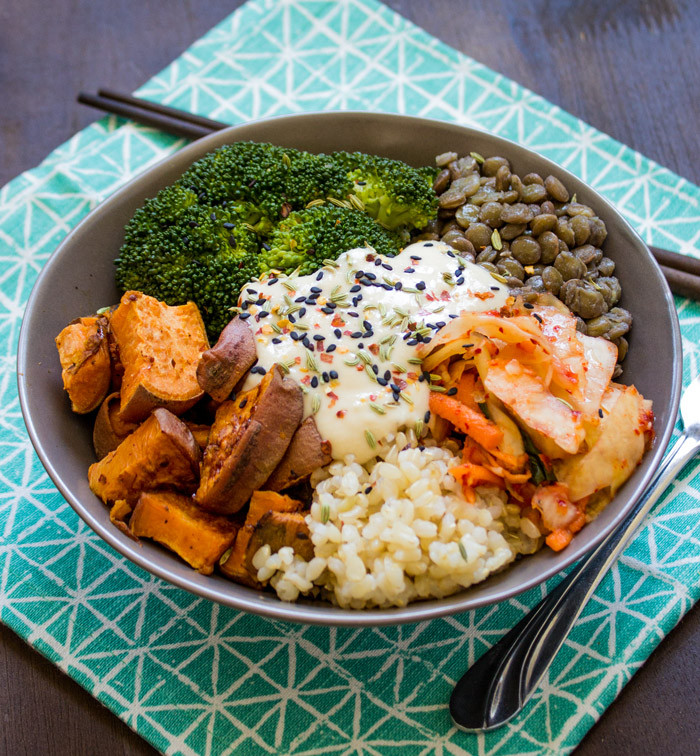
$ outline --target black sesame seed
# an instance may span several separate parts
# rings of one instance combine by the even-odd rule
[[[321,288],[316,286],[313,286],[309,288],[312,293],[318,293],[318,294],[322,293],[322,289]]]
[[[421,281],[418,281],[416,284],[416,288],[422,291],[423,290],[425,290],[426,286],[425,282]]]
[[[245,408],[246,405],[249,399],[245,398],[241,400],[239,404],[239,408],[241,409]]]
[[[302,338],[300,334],[299,333],[295,331],[291,331],[289,335],[293,339],[291,340],[297,341],[301,339]]]
[[[294,301],[296,303],[300,303],[305,302],[306,298],[305,296],[299,296],[301,297],[297,297]]]
[[[358,331],[351,333],[351,338],[356,339],[358,339],[362,337],[362,332]]]
[[[257,319],[258,318],[263,318],[267,317],[270,313],[264,310],[263,310],[256,314]]]
[[[351,311],[347,313],[349,314],[348,315],[356,318],[360,316],[359,315],[357,312]]]
[[[338,339],[341,338],[342,334],[342,333],[341,329],[335,327],[334,334]]]
[[[430,375],[427,371],[423,371],[422,373],[422,377],[426,380],[430,381]]]
[[[447,255],[454,258],[455,257],[454,252],[453,252],[450,250],[448,250],[447,253]]]
[[[375,375],[378,375],[379,371],[379,369],[377,365],[376,364],[372,364],[371,368]]]
[[[372,325],[369,321],[365,320],[363,320],[363,325],[366,330],[370,330],[372,329]]]
[[[384,373],[383,377],[388,380],[392,379],[391,378],[391,372],[390,370],[386,370]]]
[[[456,284],[459,286],[463,285],[465,281],[465,279],[464,278],[460,276],[460,277],[456,279]]]
[[[239,318],[244,320],[250,317],[250,313],[248,312],[243,312],[239,314]]]
[[[446,324],[446,322],[444,321],[439,321],[435,324],[438,329],[444,327]]]
[[[373,332],[374,331],[369,330],[367,331],[366,331],[362,334],[363,338],[370,338],[374,335]]]
[[[255,366],[250,369],[250,372],[256,374],[265,375],[266,373],[266,369],[261,366]]]
[[[361,290],[361,286],[358,284],[354,284],[349,290],[350,293],[354,293],[359,291]]]
[[[212,221],[216,221],[216,216],[215,212],[213,212],[210,214],[210,218]]]
[[[397,290],[401,290],[403,285],[401,281],[395,283],[394,288]]]
[[[392,394],[393,399],[397,402],[400,398],[400,392],[398,391],[393,391]]]
[[[492,286],[491,285],[490,290],[495,291],[500,291],[500,287],[496,286]]]
[[[319,341],[324,341],[326,337],[320,334],[314,334],[313,337],[314,340]]]
[[[326,352],[329,353],[330,353],[336,350],[337,346],[336,344],[331,344],[326,347]]]
[[[411,267],[407,268],[406,268],[404,272],[409,273],[414,273],[415,271],[415,269]]]
[[[455,314],[450,314],[449,317],[451,319],[455,319],[459,316]]]
[[[301,340],[305,347],[309,348],[307,349],[312,349],[313,345],[306,334],[305,333]]]
[[[418,379],[419,382],[424,382],[425,380],[425,379],[424,375],[421,374]]]
[[[373,281],[377,278],[375,274],[371,272],[366,272],[365,275],[365,277]]]
[[[275,284],[278,280],[278,278],[272,278],[268,280],[267,285],[269,286]]]
[[[388,383],[388,381],[387,380],[380,376],[378,376],[377,379],[376,378],[378,384],[382,386],[386,386]]]
[[[424,422],[427,423],[430,421],[431,413],[429,410],[425,412],[424,418]]]
[[[363,342],[359,342],[358,344],[358,348],[361,349],[365,348],[364,347],[364,343]]]
[[[393,391],[400,391],[400,390],[399,386],[395,383],[391,382],[393,383],[390,383],[390,386]]]
[[[602,419],[604,416],[603,410],[599,408],[598,413],[599,417]]]
[[[322,373],[322,378],[325,383],[327,383],[331,380],[330,379],[329,373],[325,372]]]
[[[419,256],[411,255],[410,258],[411,260],[418,261],[422,260],[423,259]]]
[[[286,318],[290,321],[288,322],[295,323],[296,321],[296,319],[293,314],[292,316],[291,314]]]
[[[382,267],[385,269],[390,271],[394,268],[390,265],[386,263],[382,263]]]
[[[261,297],[254,303],[258,306],[261,306],[265,304],[266,300],[265,298]]]
[[[253,295],[257,294],[257,291],[255,289],[251,288],[247,288],[246,290],[249,294]]]
[[[334,370],[330,370],[329,373],[331,379],[338,379],[338,372]]]
[[[222,224],[224,229],[230,230],[234,228],[235,228],[235,224],[229,222],[225,222]]]
[[[304,300],[303,301],[307,304],[312,306],[316,304],[315,298],[311,297],[309,297]]]
[[[424,337],[423,339],[423,343],[425,344],[429,344],[430,343],[432,339],[429,337]]]
[[[246,300],[244,301],[243,301],[241,306],[245,311],[252,303],[252,302]]]
[[[375,259],[374,264],[375,266],[379,266],[382,265],[382,262],[380,258],[376,258],[378,259]]]
[[[364,494],[367,495],[372,492],[372,486],[365,487]]]
[[[394,287],[391,285],[387,283],[384,283],[380,284],[381,288],[388,291],[392,291]]]
[[[273,338],[272,339],[272,343],[277,344],[281,343],[282,340],[279,338],[275,337]]]
[[[317,274],[316,279],[318,281],[322,280],[324,274],[323,271],[321,271]]]
[[[270,245],[263,241],[262,246],[266,251],[269,251],[271,249]]]
[[[316,388],[318,386],[319,382],[319,381],[317,376],[313,376],[311,379],[310,384],[312,388]]]
[[[429,247],[433,246],[433,242],[425,242],[425,246],[428,247]]]
[[[333,308],[332,308],[328,306],[325,306],[321,308],[321,311],[325,313],[326,314],[333,314]]]
[[[457,392],[457,387],[451,387],[451,388],[447,390],[446,394],[449,396],[452,396],[456,394]]]
[[[360,278],[364,276],[364,272],[363,270],[359,270],[355,272],[355,277],[359,279]]]

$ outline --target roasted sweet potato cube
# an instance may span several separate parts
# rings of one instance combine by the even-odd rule
[[[222,331],[215,346],[202,353],[197,368],[196,374],[199,386],[217,402],[222,402],[229,398],[233,389],[256,361],[257,352],[253,333],[245,321],[235,317]]]
[[[258,550],[266,544],[270,547],[271,553],[275,553],[284,547],[292,547],[295,553],[307,561],[311,560],[314,555],[314,551],[310,536],[310,532],[303,513],[299,512],[281,512],[269,511],[256,524],[246,547],[245,565],[250,575],[255,576],[256,570],[252,563],[253,558]]]
[[[227,518],[210,514],[199,509],[190,496],[169,492],[156,491],[141,493],[129,523],[130,530],[134,536],[152,538],[176,553],[195,569],[204,574],[211,574],[216,563],[222,555],[233,544],[239,526]]]
[[[72,410],[77,413],[84,414],[96,409],[108,393],[112,376],[110,354],[107,338],[107,318],[100,316],[78,318],[61,331],[55,340],[62,369],[62,380],[71,402]]]
[[[283,457],[264,486],[266,490],[281,491],[307,478],[314,470],[327,464],[331,461],[331,443],[323,440],[312,416],[304,420],[295,433]]]
[[[142,421],[154,408],[163,407],[176,414],[181,414],[194,405],[203,395],[196,378],[197,367],[201,355],[209,346],[203,321],[196,305],[190,302],[185,305],[172,307],[140,292],[131,291],[123,295],[120,305],[111,317],[110,324],[117,343],[120,360],[124,370],[121,388],[121,416],[126,421]]]
[[[244,526],[240,530],[232,551],[220,564],[222,572],[228,577],[238,582],[255,587],[259,587],[255,570],[251,572],[248,568],[247,561],[248,545],[260,520],[270,512],[287,513],[297,513],[303,508],[303,503],[284,495],[269,491],[256,491],[252,497]]]
[[[160,408],[155,410],[147,420],[121,442],[117,448],[101,460],[89,466],[88,479],[91,490],[106,503],[122,499],[132,502],[142,491],[169,488],[190,492],[196,488],[201,454],[200,449],[187,426],[178,418],[167,410]]]
[[[102,459],[110,452],[116,449],[125,438],[138,427],[138,423],[124,422],[119,413],[120,401],[119,393],[115,392],[110,394],[104,399],[96,416],[93,431],[93,444],[97,458]]]
[[[302,418],[303,406],[302,394],[298,385],[285,377],[277,366],[273,366],[258,385],[235,399],[226,401],[219,407],[204,454],[200,485],[196,496],[198,504],[208,510],[229,515],[238,511],[247,503],[254,491],[261,488],[283,456]]]

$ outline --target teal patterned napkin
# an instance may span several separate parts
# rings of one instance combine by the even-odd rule
[[[158,748],[173,754],[365,753],[378,754],[562,754],[571,751],[653,649],[698,598],[700,554],[700,478],[697,465],[688,467],[598,590],[526,711],[502,729],[477,736],[456,731],[446,705],[457,676],[533,606],[546,591],[545,585],[497,606],[420,624],[361,630],[298,626],[262,619],[208,602],[156,579],[122,559],[83,524],[56,490],[31,449],[20,414],[14,376],[17,337],[24,305],[39,270],[64,236],[86,213],[131,177],[182,146],[182,141],[110,116],[80,132],[37,167],[0,189],[0,326],[2,349],[0,372],[0,618]],[[140,91],[139,95],[232,123],[290,112],[348,109],[409,113],[477,126],[512,139],[561,163],[609,197],[648,241],[698,257],[698,188],[423,32],[375,0],[252,0],[208,33]],[[699,372],[700,306],[677,299],[685,353],[685,384]]]

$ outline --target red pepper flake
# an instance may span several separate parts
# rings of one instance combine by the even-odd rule
[[[332,408],[338,400],[339,397],[332,391],[328,391],[326,395],[331,399],[330,405],[328,406]]]
[[[346,323],[340,315],[335,315],[332,320],[331,323],[334,327],[338,327],[343,325]]]
[[[375,343],[374,343],[372,344],[371,344],[367,347],[370,352],[374,355],[377,355],[379,352],[379,345]]]
[[[345,417],[347,411],[345,410],[340,410],[336,412],[336,416],[341,419]]]
[[[305,385],[306,385],[310,384],[311,378],[311,376],[309,375],[305,375],[301,380],[301,382]]]
[[[294,360],[295,364],[297,364],[297,365],[301,363],[301,358],[300,356],[296,356]]]
[[[418,373],[412,372],[408,372],[407,374],[407,378],[411,381],[416,381],[419,377]]]
[[[404,389],[408,386],[407,382],[402,379],[398,378],[395,380],[395,384],[402,390]]]
[[[486,300],[495,296],[492,292],[475,292],[474,291],[473,296],[482,301]]]
[[[444,290],[441,292],[440,299],[442,301],[451,301],[452,298],[450,293],[448,291]]]
[[[426,300],[431,301],[436,301],[436,297],[429,293],[428,292],[425,296]]]
[[[319,355],[319,359],[324,362],[328,363],[332,363],[333,362],[334,354],[322,353],[320,354]]]

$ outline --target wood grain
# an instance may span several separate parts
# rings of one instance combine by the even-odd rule
[[[700,14],[692,0],[617,1],[588,0],[385,0],[388,5],[437,37],[689,179],[700,182],[697,152],[697,125],[700,121]],[[187,46],[242,3],[233,1],[159,0],[1,0],[0,13],[0,185],[41,161],[50,151],[100,115],[74,102],[78,90],[95,91],[102,86],[131,92],[179,55]],[[151,754],[155,751],[75,683],[6,629],[0,626],[0,754]],[[700,698],[700,607],[696,607],[661,645],[576,750],[577,756],[605,753],[697,754],[700,737],[697,703]]]

